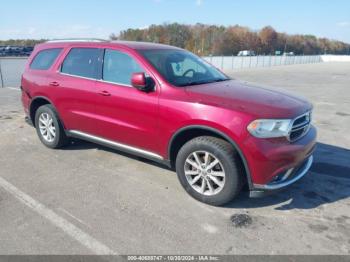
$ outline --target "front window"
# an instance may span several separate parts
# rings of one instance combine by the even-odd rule
[[[102,78],[105,81],[125,85],[132,85],[130,84],[132,74],[134,73],[145,72],[141,67],[132,57],[125,53],[116,50],[112,50],[106,49],[105,51]]]
[[[229,78],[211,65],[200,58],[189,52],[181,50],[169,49],[157,49],[155,50],[141,50],[139,51],[157,70],[168,82],[176,86],[183,86],[196,85],[228,80]]]

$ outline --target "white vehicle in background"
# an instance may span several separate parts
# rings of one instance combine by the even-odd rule
[[[238,56],[254,56],[256,55],[254,51],[250,50],[242,50],[244,51],[239,51]]]
[[[284,51],[283,56],[294,56],[294,52],[285,52]]]

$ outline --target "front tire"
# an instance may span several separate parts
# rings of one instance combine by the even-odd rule
[[[222,205],[231,201],[241,190],[243,183],[243,171],[239,163],[237,153],[229,143],[219,138],[207,136],[203,136],[192,139],[183,146],[178,153],[176,160],[176,171],[180,182],[184,188],[191,196],[200,201],[212,205]]]
[[[45,104],[47,105],[40,106],[37,110],[35,114],[35,125],[39,138],[44,145],[50,148],[54,149],[62,147],[67,144],[68,140],[63,127],[53,106],[49,104]]]

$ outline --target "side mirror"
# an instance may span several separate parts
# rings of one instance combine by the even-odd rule
[[[153,91],[154,89],[154,85],[155,85],[154,81],[151,77],[147,77],[146,78],[145,73],[141,72],[137,73],[133,73],[131,77],[131,82],[132,86],[136,88],[141,91],[148,92]]]

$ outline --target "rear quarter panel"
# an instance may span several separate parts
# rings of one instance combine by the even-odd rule
[[[32,101],[32,99],[45,93],[41,92],[45,87],[47,83],[46,79],[48,74],[47,70],[34,70],[30,68],[30,64],[31,64],[34,58],[42,49],[40,46],[36,47],[27,61],[24,72],[22,75],[21,79],[22,99],[22,103],[24,107],[26,114],[29,114],[30,105]]]

